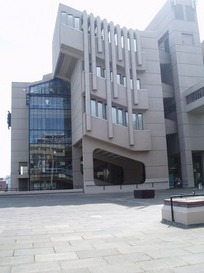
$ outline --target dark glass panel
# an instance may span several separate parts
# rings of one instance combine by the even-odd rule
[[[95,159],[94,160],[94,177],[95,179],[103,181],[113,185],[120,185],[124,183],[124,175],[123,168],[114,164],[109,163],[101,160]]]
[[[48,82],[31,86],[29,95],[30,97],[30,189],[55,189],[72,188],[72,162],[71,127],[71,109],[70,84],[61,80],[55,79]]]

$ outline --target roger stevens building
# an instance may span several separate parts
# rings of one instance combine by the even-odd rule
[[[12,105],[10,122],[11,130],[11,188],[19,190],[82,189],[85,193],[119,191],[127,191],[135,189],[167,189],[174,186],[175,177],[180,177],[184,187],[194,187],[197,177],[204,177],[204,71],[203,58],[196,13],[196,2],[191,0],[168,0],[144,31],[126,28],[95,15],[60,4],[58,10],[52,45],[52,73],[44,76],[37,82],[12,82]]]

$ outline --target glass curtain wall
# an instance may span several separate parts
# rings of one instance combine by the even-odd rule
[[[72,177],[72,157],[71,126],[71,92],[69,83],[58,79],[52,79],[54,80],[30,86],[28,97],[29,95],[29,148],[30,160],[29,164],[30,178],[30,190],[62,189],[73,188]]]

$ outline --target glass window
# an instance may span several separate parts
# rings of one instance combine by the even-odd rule
[[[138,130],[143,130],[143,114],[142,113],[138,113]]]
[[[67,153],[71,154],[71,142],[70,133],[71,129],[70,90],[70,86],[68,83],[58,79],[55,79],[48,82],[31,86],[29,94],[32,105],[29,109],[30,122],[29,125],[30,143],[29,141],[30,164],[29,166],[31,175],[30,178],[30,189],[35,189],[35,184],[39,184],[39,189],[52,189],[51,180],[57,189],[68,188],[72,188],[72,173],[70,173],[68,177],[59,165],[61,161],[66,162]],[[59,148],[65,152],[58,153],[55,158],[47,160],[51,156],[50,151],[53,150],[57,151]],[[53,172],[56,174],[51,177],[51,163],[53,159]],[[36,93],[31,91],[36,90]]]
[[[137,79],[137,89],[141,89],[141,83],[140,79]]]
[[[94,158],[93,162],[94,164],[94,176],[96,185],[98,185],[98,183],[99,181],[101,186],[104,181],[105,183],[104,185],[110,184],[111,185],[120,185],[124,183],[124,171],[122,167],[116,165],[103,161],[99,160]]]
[[[117,123],[117,116],[116,111],[116,107],[112,107],[112,121],[113,123]]]
[[[119,108],[118,111],[118,124],[123,125],[123,113],[122,109]]]
[[[123,49],[124,47],[124,38],[125,37],[121,36],[121,45]]]
[[[107,119],[107,104],[104,104],[104,119],[108,120]]]
[[[66,22],[67,19],[67,15],[66,12],[61,12],[61,21],[63,24],[67,24],[67,20]]]
[[[130,38],[127,39],[128,45],[128,50],[130,50]]]
[[[131,77],[130,82],[130,88],[133,89],[133,79]]]
[[[96,101],[95,100],[91,100],[91,115],[96,116]]]
[[[164,42],[164,51],[166,52],[170,52],[169,43],[169,39],[167,38]]]
[[[89,63],[89,72],[92,73],[92,63]]]
[[[135,37],[134,39],[134,50],[136,53],[137,49],[137,42]]]
[[[133,120],[133,129],[136,130],[137,130],[137,117],[136,113],[134,113],[132,114]]]
[[[98,102],[98,117],[102,119],[103,117],[103,106],[102,102]]]
[[[181,4],[176,4],[174,8],[175,8],[175,18],[179,20],[184,20],[184,16],[183,7]]]
[[[190,6],[185,6],[186,16],[186,20],[189,21],[193,21],[191,22],[195,21],[195,9]]]
[[[141,83],[140,79],[137,79],[137,89],[141,89]],[[133,80],[131,77],[130,82],[130,86],[132,90],[133,88]]]
[[[102,77],[105,78],[106,78],[106,69],[102,69]]]
[[[121,84],[121,75],[119,74],[117,74],[117,83],[120,84]]]
[[[124,75],[123,80],[123,85],[126,86],[126,77]]]
[[[96,70],[98,78],[99,77],[101,77],[101,67],[97,66]]]
[[[126,110],[125,115],[125,126],[128,126],[128,112]]]
[[[110,81],[113,81],[113,72],[111,70],[110,75]]]
[[[108,38],[109,44],[111,42],[111,38],[110,31],[108,31]]]
[[[73,15],[69,14],[68,15],[68,26],[73,27]]]
[[[80,30],[80,18],[79,17],[75,17],[74,20],[75,24],[75,28],[78,30]]]
[[[102,37],[101,37],[104,41],[104,29],[102,29],[101,32]]]

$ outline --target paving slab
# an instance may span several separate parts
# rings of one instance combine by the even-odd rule
[[[0,273],[28,273],[32,272],[39,273],[43,272],[52,273],[125,273],[197,273],[204,272],[204,227],[183,228],[161,223],[161,211],[164,199],[174,194],[190,193],[193,189],[157,190],[154,199],[138,199],[134,198],[133,192],[125,193],[110,193],[86,195],[79,193],[55,193],[16,195],[0,195]]]

